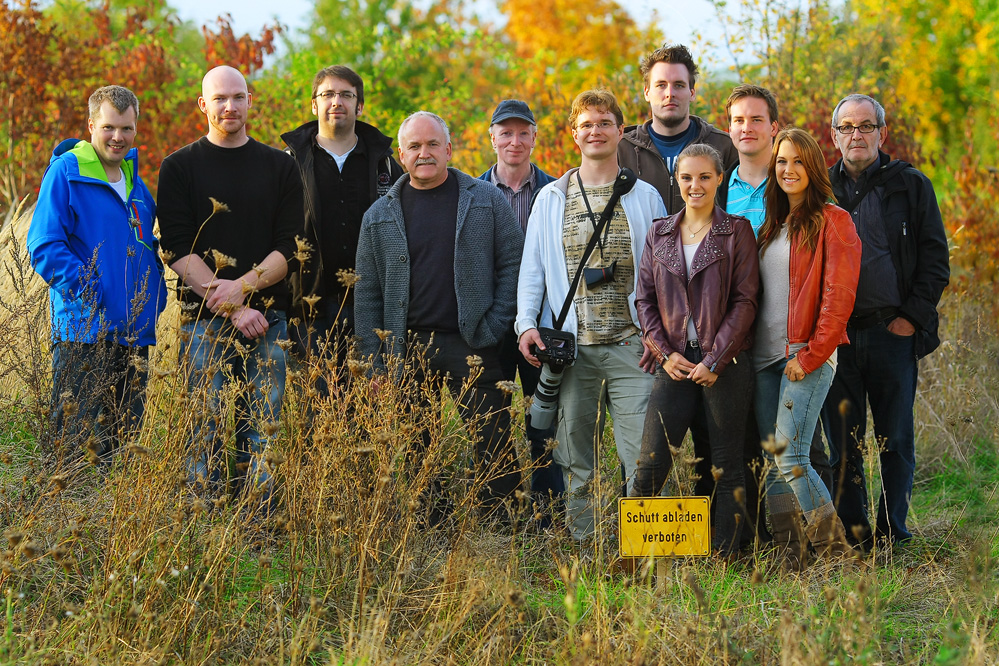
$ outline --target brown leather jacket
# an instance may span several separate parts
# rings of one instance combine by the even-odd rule
[[[636,298],[636,305],[645,343],[662,365],[673,351],[683,354],[687,341],[687,321],[693,316],[705,367],[719,374],[734,357],[751,346],[751,330],[756,315],[759,284],[759,267],[756,241],[749,221],[741,216],[729,215],[716,205],[712,226],[694,257],[689,278],[687,277],[679,229],[686,210],[654,222],[647,239],[641,262]]]
[[[845,328],[853,310],[861,262],[861,242],[850,214],[833,204],[826,204],[824,211],[825,222],[814,253],[792,243],[790,257],[790,292],[787,330],[789,343],[807,343],[796,356],[804,372],[809,373],[818,368],[829,358],[838,345],[850,343]]]

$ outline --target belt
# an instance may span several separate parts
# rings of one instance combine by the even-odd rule
[[[872,327],[881,323],[887,320],[898,316],[898,308],[894,307],[887,307],[876,310],[875,312],[864,315],[854,315],[849,319],[848,326],[857,329],[864,329]]]

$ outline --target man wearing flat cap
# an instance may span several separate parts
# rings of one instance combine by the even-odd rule
[[[493,113],[489,130],[491,144],[497,155],[497,162],[478,178],[494,184],[509,202],[525,234],[535,194],[554,179],[530,161],[537,136],[536,120],[528,104],[520,100],[507,99],[500,102]],[[560,469],[554,464],[546,443],[554,436],[554,428],[540,430],[532,427],[530,415],[525,413],[525,430],[531,447],[532,461],[531,491],[539,506],[545,507],[565,490]],[[501,348],[501,363],[505,378],[513,382],[519,370],[524,396],[534,395],[541,370],[530,365],[518,351],[516,335],[511,329]],[[539,526],[544,527],[550,523],[550,518],[543,513]]]

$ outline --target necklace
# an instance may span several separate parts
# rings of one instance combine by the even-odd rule
[[[689,232],[689,238],[695,238],[698,233],[711,224],[711,221],[710,221],[703,224],[695,230]]]

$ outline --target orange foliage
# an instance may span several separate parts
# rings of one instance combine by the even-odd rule
[[[0,156],[0,207],[8,211],[27,194],[37,190],[53,148],[62,138],[88,138],[86,126],[88,97],[95,88],[112,83],[129,87],[139,96],[140,106],[136,144],[140,149],[140,171],[149,186],[155,188],[158,166],[167,154],[196,138],[203,129],[203,120],[194,103],[204,66],[198,60],[199,55],[213,63],[224,61],[246,72],[261,67],[263,55],[273,51],[277,28],[265,28],[262,38],[235,37],[225,16],[218,21],[218,33],[205,28],[202,52],[186,53],[179,47],[177,19],[162,0],[145,0],[117,10],[107,0],[101,5],[66,3],[44,13],[33,0],[23,0],[18,4],[0,1],[0,96],[5,106],[0,122],[8,139]]]

